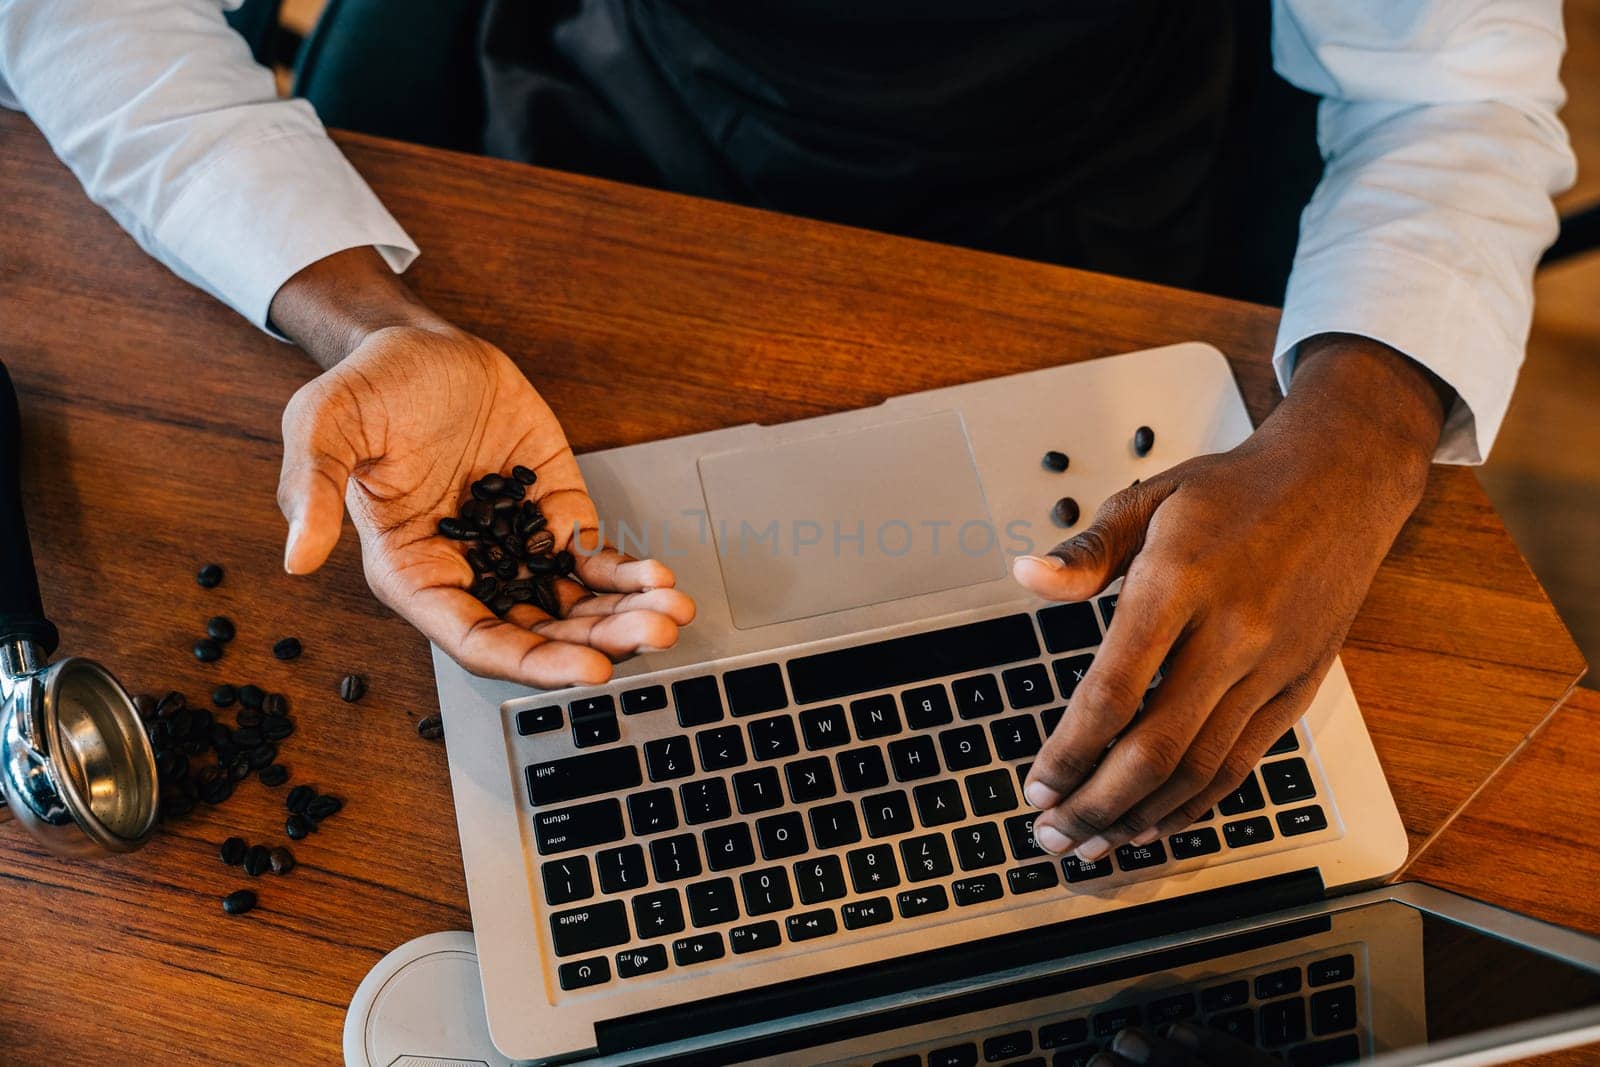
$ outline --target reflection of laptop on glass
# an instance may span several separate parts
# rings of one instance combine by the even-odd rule
[[[1300,1059],[1417,1035],[1419,1014],[1372,996],[1400,996],[1371,970],[1395,945],[1351,953],[1353,972],[1313,987],[1308,967],[1347,955],[1296,941],[1264,955],[1230,952],[1217,966],[1251,976],[1247,1000],[1204,1000],[1223,972],[1199,967],[1190,949],[1130,993],[1109,988],[1143,974],[1123,959],[1130,945],[1300,907],[1383,880],[1403,862],[1407,841],[1347,681],[1336,664],[1304,719],[1276,744],[1244,786],[1189,831],[1086,865],[1039,852],[1017,785],[1115,616],[1115,593],[1080,605],[1040,605],[1009,581],[1005,557],[1054,543],[1050,504],[1070,494],[1086,513],[1132,480],[1243,439],[1250,426],[1225,361],[1205,345],[1185,345],[896,398],[878,407],[772,427],[746,426],[584,456],[581,462],[613,542],[668,559],[702,608],[675,649],[625,664],[606,686],[546,695],[474,678],[435,651],[456,805],[489,1029],[499,1047],[522,1060],[640,1062],[673,1055],[698,1064],[739,1057],[797,1062],[1071,1062],[1130,1006],[1146,1014],[1162,981],[1196,989],[1195,1014],[1245,1024]],[[1292,965],[1306,971],[1293,990],[1254,981]],[[1135,427],[1153,427],[1158,446],[1143,457],[1130,444]],[[1051,448],[1071,454],[1065,474],[1039,465]],[[1043,1033],[1027,1019],[1058,1014],[1065,1028]],[[1085,1012],[1083,1041],[1066,1015]],[[1080,975],[1092,959],[1113,968]]]

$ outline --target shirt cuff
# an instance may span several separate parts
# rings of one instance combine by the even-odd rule
[[[1488,455],[1514,390],[1526,338],[1509,338],[1498,320],[1483,309],[1471,286],[1446,268],[1393,246],[1369,245],[1319,253],[1296,262],[1290,278],[1274,351],[1274,367],[1280,388],[1288,393],[1300,343],[1323,333],[1344,333],[1366,337],[1394,348],[1433,372],[1455,390],[1457,398],[1447,415],[1433,462],[1478,465]]]
[[[280,287],[301,269],[327,256],[350,248],[374,246],[395,273],[404,272],[420,251],[330,139],[298,129],[280,128],[231,148],[202,167],[154,229],[153,239],[178,274],[215,296],[266,331],[270,303]]]

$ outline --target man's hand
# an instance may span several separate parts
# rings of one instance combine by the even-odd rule
[[[1033,764],[1023,792],[1036,808],[1035,839],[1045,849],[1094,861],[1124,842],[1147,843],[1190,824],[1241,783],[1267,748],[1304,712],[1329,668],[1385,554],[1421,496],[1445,412],[1446,394],[1436,378],[1395,351],[1365,339],[1326,334],[1304,344],[1292,391],[1256,433],[1229,453],[1192,459],[1108,499],[1089,528],[1040,557],[1020,557],[1013,570],[1021,584],[1052,600],[1086,600],[1119,576],[1125,577],[1113,625],[1062,719]],[[1145,692],[1165,662],[1162,683]]]
[[[371,249],[359,249],[329,257],[291,278],[272,303],[272,320],[328,369],[297,392],[283,412],[284,459],[277,500],[290,524],[284,566],[295,575],[320,568],[338,539],[346,506],[360,535],[367,579],[376,596],[474,673],[546,688],[606,681],[614,659],[671,646],[694,614],[693,601],[675,589],[673,572],[657,561],[632,559],[607,547],[596,552],[598,520],[573,455],[553,412],[509,358],[491,344],[452,327],[414,299]],[[520,604],[501,620],[465,590],[474,577],[460,545],[437,534],[437,520],[456,513],[471,480],[489,472],[505,472],[518,463],[536,470],[539,478],[530,491],[548,518],[559,550],[580,530],[575,580],[557,582],[562,617],[553,619],[530,604]]]
[[[1089,1067],[1251,1067],[1273,1067],[1282,1061],[1250,1044],[1195,1022],[1180,1022],[1168,1028],[1164,1036],[1143,1028],[1131,1027],[1119,1032],[1113,1040],[1109,1050],[1098,1053],[1089,1060]]]

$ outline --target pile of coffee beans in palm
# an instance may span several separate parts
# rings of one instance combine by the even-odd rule
[[[466,556],[475,576],[469,592],[501,617],[518,603],[531,603],[550,616],[558,616],[560,608],[554,582],[572,573],[576,562],[570,550],[555,551],[555,536],[547,529],[548,521],[536,501],[527,498],[528,489],[538,480],[535,470],[517,464],[508,475],[488,473],[471,483],[470,496],[454,516],[438,520],[439,534],[467,545]]]

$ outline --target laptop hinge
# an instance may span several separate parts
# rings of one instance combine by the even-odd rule
[[[835,1009],[974,976],[1014,970],[1019,967],[1248,918],[1322,900],[1326,892],[1319,872],[1313,868],[1068,921],[839,971],[596,1023],[597,1050],[603,1055],[637,1051],[764,1022],[780,1023],[787,1017]]]

